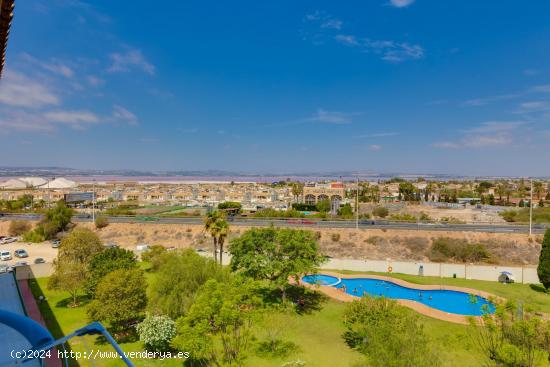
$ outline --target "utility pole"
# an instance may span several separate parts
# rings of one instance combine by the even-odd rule
[[[533,204],[533,180],[531,177],[530,184],[530,199],[529,218],[529,236],[533,235],[532,234],[532,222]]]
[[[359,180],[357,175],[356,178],[356,229],[359,229]]]
[[[95,179],[93,179],[93,189],[92,206],[92,222],[95,223],[95,203],[96,199],[95,188]]]

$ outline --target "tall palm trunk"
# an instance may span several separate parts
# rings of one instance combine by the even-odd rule
[[[218,246],[217,246],[218,244],[217,237],[214,236],[213,239],[213,257],[215,261],[217,258],[217,252]]]
[[[220,238],[218,242],[219,244],[219,251],[220,249],[219,259],[220,265],[223,265],[223,253],[224,239],[222,238]]]

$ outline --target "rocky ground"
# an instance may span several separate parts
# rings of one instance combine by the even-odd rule
[[[518,265],[537,264],[542,239],[541,235],[530,238],[526,234],[500,233],[459,232],[368,229],[322,229],[310,228],[319,239],[320,247],[324,254],[337,258],[346,258],[382,260],[389,258],[396,260],[427,261],[430,248],[434,239],[443,237],[483,244],[492,256],[489,262],[495,264]],[[105,243],[113,242],[127,248],[134,248],[138,244],[158,244],[168,247],[173,246],[179,248],[202,248],[209,251],[212,244],[210,237],[200,225],[187,225],[140,223],[114,223],[96,232]],[[231,229],[229,240],[238,236],[248,228],[234,225]],[[9,222],[0,222],[0,235],[6,235]],[[82,223],[78,226],[93,228],[91,223]]]

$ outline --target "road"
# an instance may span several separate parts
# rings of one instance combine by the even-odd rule
[[[443,231],[467,231],[497,233],[528,233],[529,230],[527,225],[512,224],[455,224],[433,223],[421,223],[399,222],[383,220],[377,221],[374,224],[360,223],[358,228],[365,229],[387,229],[410,230]],[[272,225],[282,227],[330,228],[356,228],[356,223],[352,220],[329,220],[325,221],[319,220],[286,219],[240,218],[236,218],[230,221],[231,225],[242,226],[252,226],[263,227]],[[149,217],[151,220],[145,220],[135,216],[108,216],[109,223],[154,223],[163,224],[203,224],[203,219],[199,217]],[[12,220],[16,219],[37,220],[41,219],[41,216],[36,214],[4,214],[0,220]],[[72,221],[79,222],[92,222],[91,217],[84,215],[74,215]],[[546,226],[542,225],[535,225],[533,228],[533,233],[538,234],[543,234]]]

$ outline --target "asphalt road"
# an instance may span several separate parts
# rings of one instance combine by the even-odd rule
[[[372,225],[370,220],[358,226],[362,229],[390,229],[413,230],[442,231],[468,231],[498,233],[528,233],[529,229],[527,225],[509,224],[454,224],[432,223],[418,223],[387,221],[377,220]],[[245,226],[254,226],[263,227],[272,225],[276,226],[285,227],[328,228],[356,228],[356,223],[352,220],[330,221],[295,219],[274,219],[252,218],[236,218],[230,221],[230,225]],[[134,216],[110,216],[108,219],[110,223],[138,223],[181,224],[203,224],[203,219],[199,217],[149,217],[149,220]],[[0,220],[11,220],[15,219],[38,220],[42,216],[35,214],[5,214],[0,216]],[[72,221],[79,222],[92,222],[91,218],[84,215],[74,215]],[[546,225],[533,225],[533,233],[540,234],[545,232]]]

